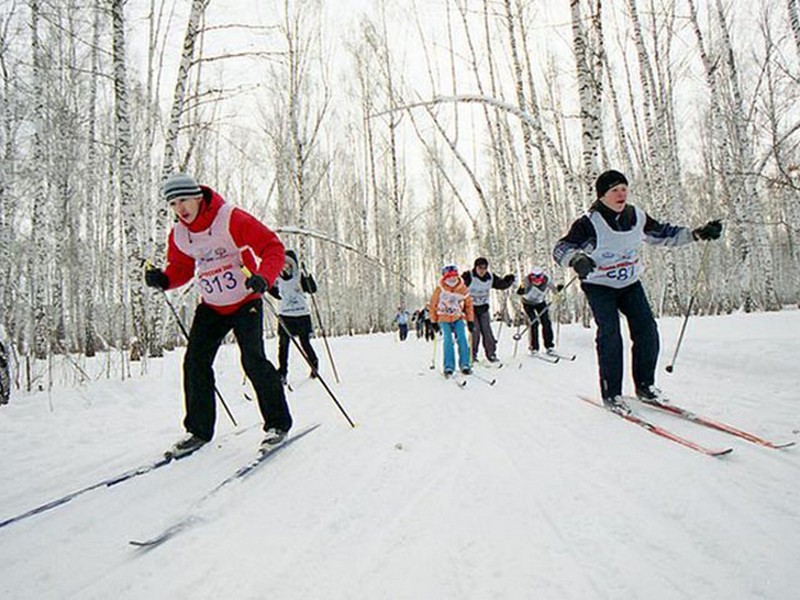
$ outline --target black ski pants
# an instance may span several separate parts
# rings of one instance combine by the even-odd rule
[[[659,337],[656,323],[642,284],[638,282],[620,289],[594,284],[582,283],[581,286],[587,298],[597,325],[596,341],[602,397],[607,398],[622,394],[623,358],[623,345],[620,324],[620,313],[626,317],[632,343],[632,367],[634,384],[637,389],[654,384],[656,367],[659,350]]]
[[[292,420],[278,372],[265,356],[263,341],[263,302],[259,299],[246,304],[233,314],[222,315],[203,303],[198,305],[190,330],[188,345],[183,364],[183,378],[186,415],[183,423],[187,431],[205,440],[213,439],[216,418],[215,383],[213,364],[217,352],[224,338],[232,329],[240,349],[241,361],[245,373],[252,383],[257,396],[259,408],[264,422],[264,430],[274,427],[288,432],[292,425]]]
[[[529,304],[523,303],[524,309],[530,321],[529,332],[529,350],[539,351],[539,340],[538,332],[540,323],[542,328],[542,335],[545,348],[549,349],[554,347],[554,335],[548,307],[546,302],[535,304]]]
[[[472,356],[473,360],[477,360],[479,347],[482,338],[485,354],[488,359],[494,358],[496,354],[496,341],[491,326],[491,316],[488,304],[474,307],[475,317],[475,321],[472,336]]]
[[[289,333],[295,337],[299,342],[304,353],[311,363],[314,373],[318,368],[318,358],[310,342],[310,335],[312,331],[312,324],[310,315],[303,315],[301,316],[282,316],[280,317],[289,332],[288,334],[282,325],[278,327],[279,341],[278,357],[279,365],[278,371],[280,375],[286,377],[288,373],[288,361],[290,340]]]

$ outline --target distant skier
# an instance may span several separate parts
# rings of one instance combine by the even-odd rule
[[[512,273],[501,278],[494,275],[488,269],[489,264],[487,258],[479,257],[474,262],[473,270],[462,273],[462,278],[473,299],[475,315],[475,324],[472,337],[472,361],[477,360],[479,346],[482,338],[485,355],[489,362],[497,362],[496,351],[497,344],[491,326],[490,297],[491,289],[503,290],[508,288],[515,282],[515,277]]]
[[[549,313],[549,307],[546,301],[546,292],[551,291],[559,291],[564,288],[562,284],[557,285],[553,284],[548,275],[539,267],[534,267],[517,290],[517,294],[522,296],[522,305],[530,322],[529,329],[529,351],[536,354],[539,350],[539,338],[538,331],[540,323],[542,327],[542,335],[545,349],[548,354],[553,353],[554,343],[554,337],[552,325]]]
[[[424,326],[424,335],[426,341],[433,341],[435,338],[436,332],[430,317],[430,307],[426,304],[422,312],[422,318]]]
[[[297,255],[293,250],[286,250],[283,269],[274,284],[269,290],[270,295],[280,300],[278,313],[288,332],[279,324],[278,331],[279,342],[278,353],[278,372],[283,385],[287,383],[290,334],[298,340],[303,351],[311,364],[310,377],[316,378],[319,363],[318,358],[310,342],[310,336],[313,330],[309,305],[304,293],[314,294],[317,290],[316,282],[311,274],[306,275],[301,272]]]
[[[397,306],[397,311],[394,318],[392,322],[397,323],[399,332],[400,341],[404,341],[407,339],[408,331],[409,315],[408,311],[401,306]]]
[[[424,308],[415,311],[412,316],[412,322],[414,323],[417,340],[423,338],[424,326],[424,319],[423,317],[425,309]]]
[[[163,197],[178,219],[168,237],[166,270],[150,267],[145,271],[145,282],[150,287],[168,290],[182,286],[195,277],[202,300],[195,311],[183,364],[183,381],[186,415],[183,423],[188,435],[174,445],[167,454],[176,458],[194,451],[213,438],[216,418],[215,389],[213,361],[224,338],[232,329],[240,348],[242,365],[255,390],[264,424],[263,448],[282,443],[293,423],[276,369],[266,358],[263,343],[263,307],[261,295],[278,275],[284,256],[284,246],[273,232],[251,215],[226,203],[218,193],[206,186],[201,186],[187,174],[174,174],[162,186]],[[243,263],[253,274],[246,278],[241,268]]]
[[[447,265],[442,270],[442,276],[430,299],[431,321],[438,324],[442,330],[444,357],[444,376],[449,376],[455,371],[455,354],[453,336],[455,335],[458,345],[458,359],[461,372],[467,374],[471,373],[470,358],[470,351],[464,324],[465,319],[472,329],[474,320],[473,301],[466,286],[459,276],[458,270],[455,265]]]
[[[657,326],[643,287],[639,280],[644,266],[640,258],[641,243],[665,246],[679,246],[698,240],[716,240],[723,233],[720,220],[713,220],[696,229],[659,223],[639,208],[627,204],[628,181],[622,173],[610,169],[599,176],[595,184],[597,199],[586,214],[575,221],[566,235],[557,242],[552,254],[558,264],[572,267],[578,275],[597,324],[596,342],[602,398],[605,407],[622,414],[630,413],[630,409],[622,398],[623,351],[619,314],[625,315],[631,335],[633,356],[632,365],[636,395],[640,400],[666,402],[666,397],[654,386],[659,344]]]
[[[8,404],[10,397],[11,383],[9,363],[8,355],[8,351],[4,342],[2,335],[0,335],[0,405]],[[2,330],[0,326],[0,334],[2,334]]]

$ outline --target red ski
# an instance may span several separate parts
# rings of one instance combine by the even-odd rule
[[[709,456],[720,457],[728,454],[732,452],[733,448],[724,448],[718,449],[705,447],[691,440],[684,438],[633,414],[629,414],[625,415],[611,411],[607,411],[641,427],[654,434],[665,438],[696,451]],[[597,407],[605,409],[602,403],[594,399],[579,395],[578,397],[582,400]]]
[[[646,402],[639,400],[644,404],[700,425],[733,435],[745,440],[768,448],[779,449],[790,447],[796,444],[795,441],[780,443],[775,443],[751,433],[739,429],[724,423],[705,417],[696,414],[679,406],[673,405],[672,403],[666,404],[655,402]]]

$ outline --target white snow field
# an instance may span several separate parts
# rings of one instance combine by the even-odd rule
[[[90,490],[61,505],[0,527],[0,597],[7,599],[418,599],[789,599],[800,594],[800,448],[770,449],[640,406],[637,413],[674,432],[713,448],[733,447],[731,455],[717,458],[694,452],[578,399],[578,395],[598,395],[593,330],[576,325],[561,327],[558,346],[578,359],[553,365],[520,354],[521,366],[512,361],[511,331],[503,327],[500,342],[503,369],[478,371],[498,381],[493,387],[473,378],[462,391],[430,367],[432,345],[412,336],[403,344],[390,334],[330,339],[342,383],[337,385],[325,358],[323,373],[357,427],[352,430],[318,383],[310,380],[288,395],[298,432],[315,423],[322,426],[274,455],[250,476],[207,493],[255,457],[260,439],[258,408],[245,398],[236,346],[222,347],[216,365],[218,386],[238,420],[236,428],[219,409],[215,440],[192,456],[113,486]],[[124,381],[100,379],[82,387],[15,396],[0,412],[0,522],[155,459],[182,434],[181,350],[149,362],[147,373]],[[673,374],[666,374],[682,319],[660,319],[662,352],[657,384],[681,406],[780,443],[800,439],[800,310],[789,309],[776,313],[691,318]],[[191,525],[155,548],[139,549],[128,542],[150,538],[187,516]],[[307,373],[294,352],[290,380],[299,383]],[[102,358],[87,367],[93,374],[102,370]],[[266,340],[270,356],[275,355],[275,340]],[[321,339],[314,343],[324,358]]]

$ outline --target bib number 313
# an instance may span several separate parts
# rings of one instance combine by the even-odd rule
[[[231,290],[235,289],[237,285],[237,281],[232,271],[228,271],[218,275],[208,278],[201,278],[199,281],[201,287],[204,293],[208,294],[221,293],[227,290]]]

